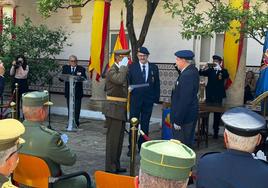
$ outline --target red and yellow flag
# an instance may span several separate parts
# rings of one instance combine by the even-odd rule
[[[88,68],[90,72],[95,71],[96,71],[97,74],[96,79],[98,82],[102,71],[104,59],[104,52],[108,29],[108,23],[110,8],[110,2],[103,0],[95,0],[94,3],[93,15],[92,22],[91,46],[91,50],[90,54],[91,54],[89,62],[89,66]]]
[[[243,39],[244,37],[237,28],[239,28],[243,27],[243,26],[240,21],[236,20],[232,20],[230,24],[230,28],[231,28],[229,31],[225,32],[224,41],[224,66],[228,71],[229,75],[229,79],[227,81],[226,86],[227,88],[234,82],[238,68],[240,60],[242,50],[243,46]],[[248,9],[249,7],[249,2],[246,0],[230,0],[229,3],[231,7],[237,9],[238,11],[242,11],[244,9]]]
[[[113,51],[113,52],[120,49],[129,49],[127,39],[125,32],[123,20],[123,14],[121,10],[121,17],[120,28],[119,33],[117,37]],[[108,66],[108,69],[113,65],[114,61],[114,53],[112,53],[110,59]]]

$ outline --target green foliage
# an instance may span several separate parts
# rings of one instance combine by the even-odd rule
[[[38,8],[39,11],[41,15],[45,16],[43,17],[48,17],[50,16],[52,12],[57,12],[57,9],[63,7],[63,5],[81,5],[83,2],[83,0],[37,0]]]
[[[181,34],[183,38],[190,39],[199,35],[209,37],[214,33],[219,33],[224,32],[232,28],[230,26],[230,22],[233,20],[237,20],[243,23],[243,27],[238,29],[247,37],[257,40],[261,45],[261,41],[259,40],[265,36],[265,32],[268,28],[268,5],[267,0],[256,0],[256,4],[252,5],[248,10],[239,11],[222,2],[218,0],[190,0],[185,3],[183,0],[164,0],[164,8],[173,18],[178,16],[180,23],[181,21],[182,29]],[[205,2],[208,4],[208,8],[202,11],[199,9],[200,5]]]
[[[5,64],[6,70],[6,76],[8,77],[11,64],[17,55],[23,54],[26,58],[29,65],[30,70],[28,78],[31,83],[47,83],[50,77],[49,73],[54,71],[59,67],[55,60],[55,56],[62,52],[63,48],[66,43],[68,34],[67,34],[60,28],[55,31],[50,30],[44,25],[34,26],[30,19],[27,17],[22,25],[14,25],[11,19],[5,18],[3,22],[4,27],[2,35],[0,37],[0,56],[2,60]]]

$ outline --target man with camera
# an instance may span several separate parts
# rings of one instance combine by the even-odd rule
[[[207,66],[206,66],[199,71],[199,75],[202,76],[208,77],[208,82],[206,86],[206,103],[212,105],[222,105],[222,99],[226,97],[225,86],[225,82],[229,77],[228,71],[226,69],[222,68],[223,59],[219,56],[217,55],[213,55],[215,56],[212,56],[213,61],[212,63],[208,63]],[[215,112],[214,113],[214,121],[213,125],[214,133],[213,138],[216,139],[218,138],[219,125],[221,116],[221,113]]]

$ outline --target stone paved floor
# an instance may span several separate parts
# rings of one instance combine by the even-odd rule
[[[94,172],[97,170],[105,170],[105,136],[106,130],[104,127],[104,121],[99,120],[83,119],[82,117],[80,127],[81,129],[76,132],[66,132],[65,128],[67,124],[67,119],[65,116],[61,116],[51,115],[51,127],[59,131],[66,133],[69,137],[68,144],[71,149],[77,154],[77,161],[74,166],[69,167],[64,165],[63,169],[65,173],[81,170],[88,171],[90,174],[93,181],[94,181]],[[196,145],[194,149],[196,152],[198,158],[203,154],[209,151],[220,151],[224,150],[223,143],[223,138],[221,137],[217,140],[213,140],[211,136],[209,138],[209,146],[210,147],[206,148],[204,143],[201,143],[199,150]],[[127,151],[128,139],[127,134],[125,134],[123,149],[121,157],[121,166],[128,168],[127,176],[129,172],[129,162],[130,158],[126,156]],[[161,139],[161,131],[159,123],[154,125],[150,126],[150,137],[153,139]],[[137,154],[137,163],[136,174],[138,171],[140,158]],[[195,187],[194,185],[190,186],[191,188]]]

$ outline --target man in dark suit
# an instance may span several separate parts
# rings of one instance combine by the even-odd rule
[[[62,69],[62,74],[68,74],[76,76],[80,76],[85,79],[87,79],[86,75],[86,71],[84,67],[77,65],[77,58],[75,55],[71,55],[69,58],[69,65],[64,65]],[[79,127],[80,123],[79,121],[81,106],[81,102],[83,95],[83,82],[81,81],[75,83],[75,105],[74,109],[75,115],[75,122],[77,127]],[[68,109],[69,111],[69,82],[67,81],[65,81],[65,98],[67,99],[67,103]]]
[[[106,83],[105,87],[107,98],[106,102],[104,104],[103,112],[105,116],[106,120],[107,133],[106,136],[106,156],[105,171],[115,173],[126,172],[126,168],[121,168],[120,161],[124,137],[125,123],[127,119],[127,106],[128,86],[127,82],[128,62],[128,57],[131,50],[117,50],[114,52],[115,56],[115,62],[107,73],[106,78]]]
[[[225,125],[224,140],[227,150],[221,153],[215,152],[206,154],[201,157],[198,163],[197,170],[197,188],[266,188],[268,184],[268,180],[267,176],[268,172],[268,166],[267,162],[253,157],[252,153],[253,153],[256,147],[261,142],[261,130],[267,129],[265,118],[254,112],[246,108],[240,107],[233,108],[223,114],[222,119]]]
[[[159,71],[157,66],[153,64],[148,61],[149,52],[147,48],[141,46],[138,50],[137,55],[139,62],[134,62],[129,68],[129,83],[131,91],[130,96],[130,119],[134,117],[138,118],[141,126],[141,129],[147,136],[149,132],[149,124],[151,116],[154,103],[159,103],[160,91]],[[138,148],[140,151],[141,144],[146,141],[144,139],[141,135],[138,141]],[[131,146],[131,133],[129,139],[129,143]],[[140,87],[143,83],[144,87]],[[128,152],[128,156],[130,156],[130,152]],[[138,88],[134,88],[137,86]]]
[[[222,105],[222,99],[226,97],[225,86],[225,82],[229,77],[228,71],[227,70],[222,68],[222,63],[223,61],[221,57],[217,55],[215,55],[211,58],[213,59],[213,63],[208,65],[205,69],[201,69],[199,72],[200,76],[204,76],[208,77],[208,82],[206,88],[206,103],[212,105]],[[214,120],[213,125],[214,133],[213,138],[216,139],[218,138],[219,127],[220,121],[221,113],[215,112],[214,115]]]
[[[175,139],[179,140],[191,148],[194,140],[194,134],[198,113],[198,100],[197,95],[199,87],[199,76],[197,68],[194,66],[193,61],[194,53],[189,50],[182,50],[175,53],[176,59],[176,66],[181,71],[180,75],[177,79],[175,86],[172,92],[171,101],[171,122],[173,125],[173,135]]]

